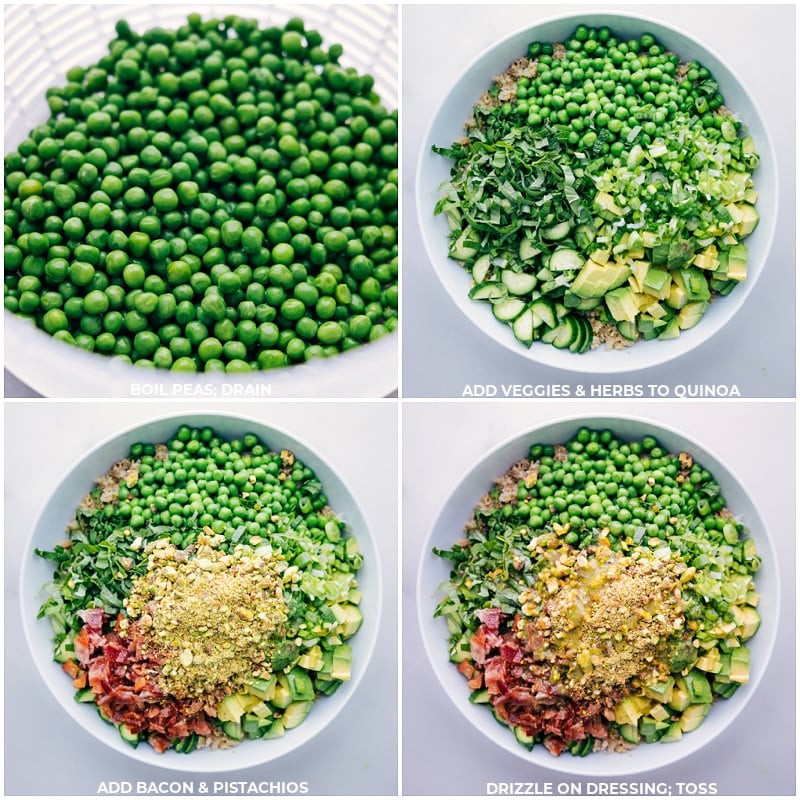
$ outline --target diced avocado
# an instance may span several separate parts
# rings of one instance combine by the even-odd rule
[[[710,296],[708,281],[705,274],[699,269],[695,267],[690,267],[675,271],[674,276],[675,282],[679,281],[685,288],[689,302],[709,300]]]
[[[658,335],[658,339],[663,341],[666,340],[671,340],[677,338],[680,334],[680,329],[677,318],[673,317],[667,321],[665,326]]]
[[[665,681],[646,687],[644,691],[647,696],[652,698],[661,703],[665,702],[670,696],[675,683],[674,678],[670,676]]]
[[[729,279],[741,281],[747,277],[748,249],[747,245],[742,244],[738,244],[731,247],[728,252],[728,267],[727,276]]]
[[[639,722],[639,731],[641,735],[647,743],[659,740],[669,726],[669,722],[663,721],[659,722],[648,716],[641,718]]]
[[[669,258],[669,241],[661,242],[653,246],[651,253],[651,259],[654,264],[661,265],[667,265]]]
[[[758,199],[758,191],[753,188],[750,188],[745,191],[744,196],[745,201],[752,205],[756,203]]]
[[[262,720],[272,717],[272,711],[265,701],[261,701],[248,712],[245,716],[245,718],[249,716],[254,716],[259,719]]]
[[[238,722],[248,709],[248,697],[240,693],[227,696],[220,701],[217,706],[217,717],[222,722],[230,721],[234,722]]]
[[[661,300],[666,299],[668,296],[672,281],[671,275],[668,270],[660,267],[650,266],[642,281],[642,287],[643,291]]]
[[[628,265],[622,262],[609,261],[605,264],[601,264],[588,258],[575,277],[570,288],[572,293],[583,299],[601,297],[627,280],[630,274],[630,269]]]
[[[636,297],[637,305],[641,312],[645,313],[657,320],[665,320],[666,325],[667,310],[657,301],[647,294]]]
[[[640,737],[637,726],[633,724],[626,723],[626,724],[619,725],[619,732],[622,738],[626,741],[633,744],[638,744],[640,741]]]
[[[267,729],[262,736],[263,739],[273,739],[282,737],[285,733],[285,726],[282,718],[277,718]]]
[[[639,696],[628,696],[619,701],[614,710],[614,718],[618,725],[630,724],[636,725],[642,715],[646,714],[652,705],[652,702],[646,698]]]
[[[685,710],[691,703],[686,687],[685,680],[681,677],[676,680],[667,704],[672,710],[681,712]]]
[[[711,703],[713,698],[708,678],[698,669],[692,669],[685,677],[685,681],[686,687],[690,700],[693,704],[700,704]]]
[[[323,665],[323,660],[321,647],[318,645],[314,645],[298,659],[297,665],[302,668],[308,670],[317,671],[321,669]]]
[[[679,311],[677,317],[679,326],[681,330],[687,330],[695,326],[700,320],[708,307],[708,301],[689,302]]]
[[[241,741],[244,737],[244,731],[241,723],[237,721],[226,721],[222,723],[222,728],[226,736],[236,741]]]
[[[595,197],[594,202],[594,206],[599,215],[607,219],[613,219],[622,216],[624,212],[622,208],[616,203],[611,195],[605,192],[599,191]]]
[[[255,696],[263,700],[271,700],[278,678],[274,675],[268,679],[264,679],[256,677],[251,678],[245,685],[245,689],[247,693]]]
[[[313,700],[315,695],[313,683],[307,672],[301,668],[295,667],[287,673],[287,677],[289,688],[293,701],[309,700]]]
[[[666,743],[679,741],[682,738],[683,732],[679,721],[673,721],[661,737],[660,741]]]
[[[728,296],[739,283],[739,281],[733,280],[724,280],[712,279],[710,286],[712,291],[723,296]]]
[[[331,677],[340,680],[349,680],[351,675],[352,648],[349,645],[343,644],[335,648],[333,654],[333,660],[331,672]]]
[[[738,683],[746,683],[749,681],[750,659],[750,650],[746,647],[741,647],[734,649],[731,653],[731,664],[730,681]]]
[[[249,713],[245,715],[242,721],[242,729],[245,734],[252,738],[257,738],[261,736],[271,723],[272,720],[262,719],[254,714]]]
[[[601,265],[605,265],[609,261],[611,254],[610,250],[597,249],[590,254],[589,259]]]
[[[715,680],[713,685],[714,692],[722,698],[727,699],[731,697],[742,684],[731,682],[726,682]]]
[[[342,682],[338,680],[328,679],[322,680],[318,678],[315,682],[315,687],[318,692],[329,697],[331,695],[341,686]]]
[[[622,321],[635,322],[639,311],[634,294],[630,286],[621,286],[605,294],[605,302],[612,317],[617,321]]]
[[[271,704],[277,708],[285,710],[292,701],[292,693],[285,675],[281,675],[278,680],[277,684],[275,688]]]
[[[711,706],[710,703],[704,703],[700,704],[693,704],[687,707],[683,712],[680,719],[680,724],[681,730],[685,733],[695,730],[703,721]]]
[[[697,267],[709,271],[714,271],[718,265],[718,251],[715,245],[712,244],[707,246],[704,250],[694,256],[692,264]]]
[[[734,606],[733,610],[737,626],[740,630],[740,636],[744,641],[754,636],[760,626],[761,620],[759,613],[756,608],[749,606]]]
[[[349,637],[355,634],[360,627],[363,621],[363,614],[357,606],[347,603],[333,604],[332,609],[337,620],[341,627],[339,631],[344,637]]]
[[[741,236],[746,236],[752,233],[757,226],[760,220],[760,216],[755,207],[748,202],[739,205],[739,209],[741,213],[741,219],[739,232]]]
[[[297,727],[303,721],[310,711],[313,705],[313,700],[305,700],[291,703],[285,710],[282,717],[285,730],[288,730]]]
[[[646,314],[641,314],[637,322],[638,331],[645,340],[651,340],[657,337],[666,324],[664,320],[658,319]]]
[[[717,647],[712,647],[696,661],[696,667],[704,672],[716,674],[720,671],[721,664],[720,653]]]
[[[649,712],[649,716],[659,722],[667,720],[670,716],[670,712],[661,704],[657,703],[651,708]]]
[[[679,237],[675,237],[669,242],[667,262],[667,267],[671,270],[679,269],[690,265],[695,253],[695,244],[693,240],[689,239],[683,239]]]
[[[638,333],[635,322],[632,322],[628,320],[621,320],[616,323],[617,329],[622,336],[634,342],[638,337]]]
[[[646,260],[635,260],[631,262],[631,273],[629,282],[635,292],[640,293],[644,292],[643,283],[648,271],[651,267],[651,262]]]
[[[590,310],[597,307],[602,301],[602,297],[584,298],[579,297],[571,291],[566,291],[564,297],[564,304],[566,308],[581,310]]]

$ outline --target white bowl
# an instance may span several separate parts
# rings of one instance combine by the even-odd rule
[[[744,84],[722,58],[688,33],[659,21],[635,14],[584,12],[554,18],[516,32],[480,54],[447,93],[423,140],[417,165],[416,206],[424,244],[435,272],[451,299],[471,323],[502,346],[533,362],[578,372],[617,373],[652,367],[687,353],[717,333],[745,302],[763,270],[773,238],[777,219],[778,185],[776,161],[771,140],[756,103]],[[750,251],[747,280],[728,296],[713,302],[698,325],[670,341],[641,341],[623,350],[608,350],[602,346],[583,354],[576,354],[538,343],[527,349],[514,338],[511,327],[495,320],[489,304],[470,300],[467,294],[473,283],[468,271],[448,257],[448,225],[443,215],[433,215],[434,207],[441,194],[439,188],[449,177],[452,161],[432,152],[433,145],[448,146],[463,134],[463,123],[470,117],[477,98],[490,86],[493,77],[503,72],[512,61],[526,53],[528,44],[533,41],[558,42],[571,35],[578,23],[598,27],[606,25],[616,34],[627,38],[649,32],[663,45],[687,61],[696,59],[709,68],[719,83],[727,106],[743,121],[754,138],[761,158],[755,176],[761,220],[754,233],[746,239]]]
[[[753,501],[738,479],[709,449],[678,431],[644,418],[588,415],[563,419],[517,435],[496,447],[466,473],[443,505],[426,540],[417,578],[417,598],[418,616],[425,650],[442,688],[464,717],[495,745],[537,766],[576,775],[600,777],[641,773],[671,764],[690,755],[721,735],[755,694],[770,657],[777,634],[780,599],[778,562],[772,541]],[[759,631],[748,643],[752,656],[750,680],[730,698],[715,704],[700,727],[673,743],[642,744],[629,751],[618,753],[597,752],[581,758],[565,754],[555,758],[542,746],[527,750],[517,743],[511,730],[498,724],[487,707],[470,703],[467,683],[448,657],[448,628],[443,618],[434,618],[434,610],[441,597],[438,588],[450,576],[450,562],[432,554],[433,547],[449,549],[458,539],[478,500],[493,484],[493,478],[502,474],[515,462],[526,457],[532,443],[557,444],[566,442],[582,426],[612,430],[619,438],[629,441],[651,433],[670,452],[687,451],[714,476],[721,488],[728,507],[749,530],[757,545],[762,564],[755,578],[761,599],[759,606],[762,622]]]
[[[187,5],[173,4],[141,5],[63,5],[24,4],[4,7],[5,114],[4,119],[5,153],[17,145],[34,127],[49,118],[45,89],[64,83],[67,70],[76,65],[93,63],[104,55],[118,19],[126,19],[137,32],[156,26],[175,27],[184,23],[189,12],[200,12],[204,18],[234,13],[257,19],[264,25],[282,24],[292,16],[300,16],[309,28],[319,29],[327,46],[339,41],[344,47],[342,63],[374,76],[375,88],[387,108],[396,108],[398,95],[396,10],[393,6],[301,5]],[[42,395],[58,397],[178,396],[255,398],[260,397],[384,397],[397,389],[398,333],[388,334],[379,340],[331,358],[281,369],[238,375],[175,374],[166,370],[151,371],[112,362],[109,358],[58,342],[26,321],[4,311],[5,366],[22,381]]]
[[[198,412],[158,418],[121,432],[99,444],[73,466],[46,502],[28,539],[20,579],[22,625],[36,666],[49,690],[75,722],[104,744],[135,760],[155,766],[188,772],[224,772],[266,763],[293,751],[322,732],[353,696],[365,672],[376,642],[382,599],[380,567],[376,547],[358,502],[340,476],[329,467],[316,452],[299,438],[280,429],[250,418],[217,413]],[[82,497],[93,487],[95,478],[105,473],[114,462],[127,455],[130,445],[136,442],[163,442],[181,425],[210,426],[224,438],[240,437],[246,433],[254,433],[272,449],[290,449],[315,472],[323,485],[331,506],[350,527],[364,556],[364,563],[358,574],[359,587],[363,593],[364,620],[358,633],[350,640],[353,650],[353,671],[351,680],[343,683],[332,696],[319,699],[303,723],[280,738],[271,740],[247,740],[228,750],[197,750],[187,755],[170,750],[160,754],[144,743],[133,749],[122,740],[116,728],[102,721],[92,704],[75,702],[73,685],[53,659],[51,624],[45,619],[37,619],[38,610],[46,596],[40,590],[53,576],[53,563],[34,555],[34,548],[51,549],[64,539],[64,531]]]

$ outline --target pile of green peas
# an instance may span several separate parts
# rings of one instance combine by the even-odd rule
[[[190,13],[186,24],[174,31],[155,28],[139,36],[122,20],[105,56],[95,65],[70,69],[66,85],[46,92],[51,116],[5,157],[4,308],[29,319],[54,338],[140,366],[184,371],[237,372],[276,368],[351,349],[392,332],[398,325],[398,114],[387,111],[374,91],[374,78],[339,64],[342,46],[322,47],[322,36],[294,17],[283,27],[260,28],[257,21],[234,16],[207,20]]]
[[[523,119],[534,128],[547,124],[565,126],[567,144],[587,149],[594,155],[619,156],[629,149],[632,137],[642,145],[650,144],[678,113],[688,114],[707,130],[719,132],[726,119],[735,124],[731,117],[715,113],[724,105],[724,100],[709,70],[696,61],[681,66],[677,55],[668,51],[649,33],[626,40],[614,35],[609,28],[579,25],[559,49],[551,43],[533,42],[528,47],[528,58],[537,62],[534,77],[520,77],[517,82],[515,99],[501,106],[501,113],[517,119]]]
[[[161,449],[150,443],[134,443],[130,449],[130,458],[138,462],[138,479],[133,486],[120,485],[118,504],[105,506],[107,513],[121,518],[123,524],[134,532],[149,531],[158,526],[174,528],[173,544],[185,547],[202,528],[209,527],[216,533],[225,535],[227,542],[249,541],[252,536],[266,537],[299,526],[317,539],[325,539],[325,523],[318,514],[328,501],[311,468],[297,459],[287,465],[280,452],[269,449],[254,433],[227,440],[210,428],[181,425]]]
[[[565,453],[559,457],[552,445],[534,444],[530,450],[530,458],[539,463],[537,482],[530,488],[522,482],[518,485],[517,503],[502,506],[500,514],[523,519],[533,531],[552,524],[570,527],[563,541],[582,549],[593,542],[598,530],[606,531],[612,549],[619,550],[632,541],[655,539],[674,542],[682,552],[693,545],[681,535],[691,530],[695,536],[713,541],[738,541],[743,527],[724,512],[727,504],[718,484],[709,471],[697,462],[682,462],[680,455],[668,453],[651,434],[630,442],[622,442],[610,430],[595,430],[583,427],[564,445]]]

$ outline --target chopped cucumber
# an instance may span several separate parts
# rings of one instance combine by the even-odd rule
[[[449,254],[454,260],[463,262],[471,260],[477,255],[480,244],[479,237],[469,224],[455,240],[449,250]]]
[[[475,690],[470,694],[470,702],[474,704],[486,704],[490,702],[490,695],[488,689],[483,688]]]
[[[489,281],[474,286],[469,293],[470,299],[477,300],[486,300],[492,302],[505,298],[508,294],[508,290],[502,283],[494,281]]]
[[[530,751],[533,747],[535,742],[535,737],[525,731],[522,725],[516,725],[513,730],[516,741]]]
[[[519,256],[521,260],[526,261],[531,260],[541,253],[541,249],[528,239],[522,239],[519,248]]]
[[[526,308],[526,303],[519,298],[511,297],[492,304],[492,310],[494,315],[499,321],[510,322],[516,319]]]
[[[476,283],[476,284],[480,284],[487,280],[488,274],[492,267],[491,258],[487,253],[477,258],[472,268],[472,276]]]
[[[560,247],[554,251],[549,260],[548,267],[551,271],[555,271],[559,272],[569,270],[575,271],[579,270],[584,266],[585,260],[576,250],[564,247]]]
[[[535,275],[531,273],[517,272],[511,269],[504,269],[501,274],[501,282],[508,290],[509,294],[520,296],[529,295],[535,288],[537,284],[537,279]]]
[[[569,233],[571,229],[570,223],[566,221],[562,221],[551,226],[545,228],[541,230],[542,237],[553,241],[564,239]]]
[[[119,724],[118,729],[120,736],[123,740],[134,748],[138,746],[140,740],[140,736],[138,733],[134,733],[126,724]]]
[[[555,328],[557,324],[556,315],[553,306],[545,300],[540,300],[533,303],[530,308],[531,309],[532,323],[534,328],[538,328],[543,325],[549,328]]]
[[[530,346],[534,339],[534,316],[532,306],[524,310],[514,321],[512,327],[514,336],[523,344]]]

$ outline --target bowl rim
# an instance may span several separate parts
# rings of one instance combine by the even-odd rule
[[[265,765],[289,755],[320,736],[350,702],[368,669],[376,648],[381,616],[384,606],[382,565],[372,529],[360,503],[344,477],[315,449],[282,425],[275,425],[243,413],[198,408],[190,411],[155,414],[116,429],[75,458],[49,492],[26,536],[22,561],[19,567],[19,613],[28,653],[48,691],[74,723],[100,744],[139,763],[175,771],[203,773],[223,773]],[[239,755],[244,747],[251,748],[250,758],[232,758],[217,764],[205,757],[212,751],[197,750],[195,762],[177,762],[170,751],[160,754],[148,747],[134,749],[125,743],[110,726],[101,725],[102,720],[96,714],[96,724],[89,725],[76,714],[78,704],[64,691],[54,688],[59,671],[55,660],[43,662],[35,645],[37,639],[46,636],[52,653],[52,635],[47,620],[36,618],[42,587],[33,585],[33,548],[36,535],[56,495],[86,461],[100,451],[117,445],[138,431],[157,425],[195,424],[213,426],[221,421],[242,425],[243,433],[251,431],[262,437],[271,449],[276,440],[294,450],[304,450],[303,460],[308,461],[309,456],[316,461],[315,472],[321,467],[330,472],[351,504],[357,521],[364,524],[358,535],[360,546],[372,556],[369,568],[374,597],[370,597],[370,616],[374,623],[362,627],[361,666],[333,697],[317,699],[332,700],[335,705],[324,707],[327,713],[315,726],[298,726],[296,741],[283,746],[270,755],[268,744],[263,753],[256,757],[257,740],[243,741],[237,747],[222,751]],[[57,531],[52,538],[56,538],[63,532]]]
[[[400,327],[376,340],[326,358],[320,358],[275,369],[236,373],[177,372],[166,369],[150,369],[115,361],[113,357],[87,351],[54,339],[42,330],[4,310],[4,365],[9,372],[40,394],[54,398],[71,397],[178,397],[287,398],[346,397],[383,398],[398,390],[398,354],[400,346]],[[76,374],[80,376],[80,383],[96,390],[86,392],[77,385],[65,391],[65,372],[74,383]],[[99,386],[106,386],[106,391],[98,391]]]
[[[498,748],[531,765],[567,774],[586,777],[602,777],[636,775],[672,765],[694,755],[717,738],[725,734],[757,691],[773,654],[781,618],[781,576],[775,542],[749,491],[734,470],[710,448],[679,428],[640,414],[584,412],[555,417],[517,430],[474,460],[451,485],[450,491],[440,505],[429,526],[422,545],[415,581],[416,620],[426,655],[436,677],[439,689],[478,733]],[[686,443],[687,447],[702,452],[703,461],[714,460],[742,493],[746,504],[751,506],[754,515],[748,526],[749,530],[756,529],[759,552],[775,571],[768,586],[774,612],[770,626],[758,632],[766,635],[759,647],[764,656],[757,671],[735,696],[726,700],[726,717],[715,734],[693,740],[694,746],[685,746],[686,752],[641,750],[637,747],[622,753],[594,753],[584,758],[555,758],[542,748],[526,751],[515,741],[513,735],[492,735],[509,733],[492,724],[490,716],[478,718],[471,715],[466,687],[462,697],[454,698],[447,682],[454,678],[455,666],[447,660],[446,639],[432,633],[432,612],[441,594],[439,587],[424,584],[426,573],[436,567],[429,557],[432,545],[454,498],[474,474],[484,469],[487,462],[506,449],[516,447],[522,450],[522,444],[555,429],[566,426],[574,428],[602,426],[616,432],[613,425],[620,424],[645,428],[658,438],[662,433]],[[597,770],[590,767],[599,763],[597,759],[607,755],[616,756],[609,769]],[[663,756],[654,763],[643,763],[635,754],[652,752]],[[462,525],[467,522],[470,509],[465,507]],[[487,477],[486,486],[490,486],[492,477]],[[628,439],[631,434],[622,434],[621,438]],[[453,541],[459,532],[454,530]]]
[[[414,195],[416,208],[416,221],[428,260],[445,294],[472,326],[505,350],[516,355],[521,366],[527,362],[565,371],[594,374],[621,374],[660,366],[687,355],[712,339],[734,318],[752,292],[766,266],[774,243],[780,199],[778,170],[773,140],[757,99],[736,71],[716,50],[682,27],[648,14],[598,8],[551,15],[526,25],[518,26],[485,48],[471,59],[447,89],[443,91],[427,124],[415,165]],[[593,352],[607,356],[600,361],[553,348],[524,348],[511,335],[510,326],[497,324],[488,309],[475,308],[478,304],[466,298],[467,280],[462,276],[446,279],[457,267],[465,272],[443,249],[435,250],[431,235],[430,186],[423,186],[426,160],[430,158],[432,136],[444,108],[466,75],[471,74],[486,57],[526,34],[532,36],[542,27],[588,20],[590,24],[614,24],[614,20],[631,22],[658,28],[685,39],[717,61],[741,90],[763,132],[759,142],[760,161],[758,169],[768,172],[768,182],[772,184],[771,201],[773,213],[769,219],[760,221],[759,226],[765,228],[763,252],[755,275],[749,276],[726,301],[720,319],[688,330],[670,342],[642,341],[621,350],[599,347]],[[651,353],[658,345],[657,356],[633,358],[634,347],[639,354],[647,344]],[[452,283],[459,281],[463,285],[461,295],[455,295]],[[487,74],[487,86],[493,76]]]

